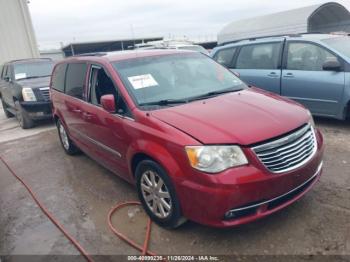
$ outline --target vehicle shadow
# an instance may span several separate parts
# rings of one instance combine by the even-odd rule
[[[335,119],[322,117],[314,117],[315,123],[317,127],[326,128],[334,128],[346,130],[350,130],[350,119],[342,120]]]

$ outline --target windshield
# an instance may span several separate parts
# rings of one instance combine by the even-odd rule
[[[181,54],[146,57],[112,63],[120,75],[124,83],[139,105],[144,104],[167,100],[184,100],[188,101],[206,94],[241,90],[247,86],[227,69],[201,53],[188,53]]]
[[[208,54],[208,51],[204,48],[201,46],[194,45],[191,45],[187,46],[179,46],[178,49],[187,50],[189,50],[201,52],[205,54]]]
[[[325,43],[336,50],[340,53],[350,58],[350,37],[346,36],[347,37],[339,37],[326,39],[322,40]]]
[[[35,62],[31,63],[15,64],[14,67],[15,79],[17,80],[24,79],[41,77],[50,76],[52,72],[54,63],[51,61],[43,62]]]

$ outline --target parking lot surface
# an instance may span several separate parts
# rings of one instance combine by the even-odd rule
[[[350,255],[350,123],[326,119],[316,119],[317,124],[323,132],[326,145],[323,176],[313,189],[303,198],[289,207],[269,217],[250,224],[228,229],[211,228],[190,222],[176,230],[165,230],[153,224],[150,249],[159,254],[265,255],[345,255],[344,262]],[[72,157],[66,155],[61,147],[53,123],[47,123],[30,130],[21,130],[14,119],[5,119],[0,107],[0,153],[19,176],[23,178],[33,189],[41,200],[57,218],[90,254],[118,255],[139,254],[112,234],[107,225],[107,213],[114,204],[129,200],[137,200],[136,192],[134,188],[83,154]],[[13,178],[4,165],[0,163],[0,256],[24,254],[78,254],[77,250],[70,243],[43,214],[21,184]],[[120,227],[123,232],[140,243],[143,243],[147,219],[141,208],[125,208],[115,216],[113,221],[116,227]]]
[[[15,118],[13,118],[7,119],[3,111],[3,109],[1,103],[0,104],[0,143],[4,142],[8,142],[14,140],[22,138],[41,133],[41,132],[49,130],[55,128],[51,121],[49,121],[41,122],[40,125],[39,125],[34,128],[26,130],[22,130]]]

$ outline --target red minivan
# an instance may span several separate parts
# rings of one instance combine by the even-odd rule
[[[69,58],[56,64],[51,81],[51,94],[53,105],[53,112],[62,146],[68,154],[74,154],[81,150],[119,176],[136,185],[139,197],[147,214],[161,226],[172,228],[179,226],[188,219],[204,224],[219,227],[235,226],[264,217],[289,205],[303,196],[318,180],[322,172],[323,140],[322,135],[315,127],[311,114],[302,106],[288,99],[248,86],[227,69],[205,55],[196,52],[171,50],[138,50]]]

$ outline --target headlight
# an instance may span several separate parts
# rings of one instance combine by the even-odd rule
[[[248,160],[239,146],[188,146],[185,148],[191,165],[194,168],[205,172],[212,173],[217,173],[232,167],[244,165],[248,163]]]
[[[32,89],[33,88],[23,88],[22,91],[22,96],[24,101],[36,101],[36,97]]]

